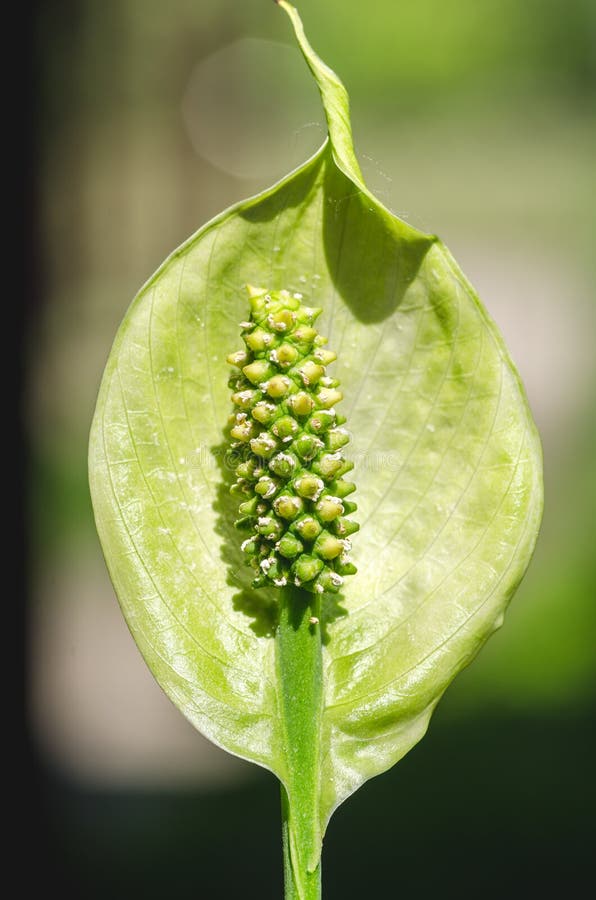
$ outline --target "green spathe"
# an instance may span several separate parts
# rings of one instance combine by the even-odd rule
[[[333,810],[367,779],[391,767],[421,738],[440,695],[495,629],[528,564],[538,530],[542,506],[540,445],[520,381],[497,329],[443,243],[392,216],[366,188],[354,154],[345,88],[307,45],[296,11],[280,2],[291,17],[305,58],[320,88],[330,137],[313,158],[271,189],[222,213],[175,251],[137,295],[119,331],[105,371],[91,433],[90,478],[97,525],[111,576],[130,629],[156,679],[189,720],[215,743],[278,774],[288,795],[285,825],[299,896],[312,896],[309,872],[317,871],[321,837]],[[320,327],[338,356],[333,372],[342,383],[361,525],[352,553],[359,571],[346,580],[333,616],[311,596],[298,621],[292,619],[292,597],[283,597],[279,626],[258,612],[234,524],[239,498],[231,495],[222,450],[229,403],[227,355],[237,347],[238,324],[246,313],[241,287],[248,283],[303,293],[305,302],[321,308]],[[311,674],[301,707],[292,704],[287,684],[301,653]],[[349,514],[348,484],[339,474],[330,491]],[[294,395],[293,413],[306,419],[313,409],[307,393]],[[291,526],[297,539],[287,551],[300,555],[299,517]],[[343,516],[329,523],[328,533],[342,535]],[[298,764],[308,766],[308,778],[300,783]]]

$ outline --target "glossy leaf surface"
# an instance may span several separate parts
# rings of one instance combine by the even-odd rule
[[[306,44],[297,15],[283,3],[293,20],[302,49],[321,91],[331,137],[313,158],[271,189],[220,214],[175,251],[140,291],[122,323],[105,371],[91,435],[90,474],[97,525],[113,582],[131,631],[156,679],[185,716],[206,736],[229,751],[268,767],[287,784],[291,777],[276,647],[276,592],[253,591],[233,523],[238,502],[228,494],[233,473],[225,470],[225,429],[230,410],[227,355],[239,346],[239,322],[247,317],[246,283],[301,292],[309,304],[324,307],[319,324],[339,357],[333,368],[342,385],[361,530],[354,540],[353,557],[359,572],[348,579],[338,601],[322,602],[322,707],[314,725],[318,748],[318,817],[321,834],[334,808],[368,778],[389,768],[419,740],[443,691],[501,622],[503,613],[528,564],[539,525],[542,503],[540,446],[520,381],[497,329],[443,243],[395,218],[366,190],[354,155],[345,89]]]

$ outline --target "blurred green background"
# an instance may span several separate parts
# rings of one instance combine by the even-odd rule
[[[594,703],[596,692],[596,569],[594,554],[596,355],[594,351],[596,256],[596,3],[592,0],[303,0],[298,4],[314,47],[341,76],[351,93],[355,141],[369,185],[397,215],[444,238],[503,331],[522,376],[543,438],[547,508],[535,557],[504,625],[443,698],[425,739],[397,768],[364,786],[332,819],[324,849],[325,898],[501,896],[513,889],[563,888],[574,897],[587,876],[594,818]],[[144,667],[117,607],[94,532],[86,475],[86,441],[98,385],[114,334],[132,296],[173,248],[222,208],[269,185],[315,150],[325,135],[316,90],[292,42],[288,20],[269,0],[65,0],[37,3],[34,40],[38,86],[36,155],[41,233],[40,304],[31,323],[28,342],[27,423],[31,448],[29,518],[31,538],[30,719],[39,776],[36,803],[48,859],[47,879],[69,897],[281,897],[281,874],[277,785],[270,775],[211,746],[169,704]]]

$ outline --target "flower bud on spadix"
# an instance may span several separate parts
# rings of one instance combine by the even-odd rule
[[[357,571],[347,556],[351,547],[348,536],[358,530],[358,524],[347,518],[357,505],[344,499],[356,486],[340,477],[353,468],[340,451],[350,438],[334,408],[343,399],[336,380],[326,374],[326,367],[336,359],[334,351],[323,349],[326,342],[313,325],[322,310],[304,305],[300,294],[248,287],[251,319],[240,324],[246,349],[230,354],[227,361],[238,369],[232,381],[235,412],[230,421],[229,435],[232,441],[230,460],[234,460],[236,479],[231,491],[241,500],[236,526],[250,533],[241,545],[247,562],[256,572],[253,587],[295,585],[314,593],[338,592],[346,575]]]

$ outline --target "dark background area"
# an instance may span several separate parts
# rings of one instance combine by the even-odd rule
[[[176,0],[166,5],[153,0],[70,0],[32,4],[28,23],[29,97],[25,96],[25,342],[22,372],[26,475],[27,695],[30,772],[27,810],[35,852],[30,871],[67,898],[282,896],[278,789],[274,777],[211,746],[180,717],[147,673],[117,607],[94,532],[86,475],[86,444],[97,386],[116,329],[133,294],[172,249],[220,209],[269,185],[313,151],[325,135],[317,94],[291,41],[288,22],[269,0]],[[502,329],[524,379],[545,447],[546,511],[536,554],[502,629],[446,693],[423,740],[396,768],[366,784],[336,812],[328,829],[323,860],[324,897],[492,897],[515,891],[559,890],[578,896],[591,877],[596,799],[593,776],[596,620],[593,508],[596,499],[594,315],[596,6],[591,0],[473,0],[359,3],[355,0],[303,0],[299,5],[311,42],[344,79],[351,94],[356,142],[368,184],[394,212],[446,241]]]
[[[587,719],[574,715],[567,718],[485,716],[449,728],[439,713],[428,737],[394,769],[361,788],[333,817],[323,846],[324,896],[332,900],[351,897],[498,897],[545,891],[580,897],[590,882],[593,864],[594,822],[593,761],[596,741]],[[234,790],[134,791],[85,789],[49,775],[43,789],[47,831],[44,843],[49,863],[49,882],[71,897],[201,897],[226,898],[240,895],[275,900],[283,896],[277,784],[273,776],[258,773]]]

